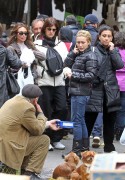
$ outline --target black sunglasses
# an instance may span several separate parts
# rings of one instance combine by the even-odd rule
[[[21,31],[16,33],[22,36],[24,34],[26,37],[28,34],[28,32],[23,32]]]
[[[57,29],[54,29],[47,27],[47,30],[50,31],[56,32]]]

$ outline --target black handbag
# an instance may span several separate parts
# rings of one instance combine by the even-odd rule
[[[8,94],[11,95],[15,95],[19,93],[20,92],[20,88],[18,83],[14,75],[10,70],[11,69],[7,69],[6,74],[6,79]]]
[[[118,88],[114,89],[113,89],[106,83],[104,83],[105,92],[106,98],[106,103],[107,107],[114,107],[116,105],[121,106],[120,95],[120,90]]]

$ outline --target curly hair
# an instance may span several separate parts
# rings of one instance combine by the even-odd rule
[[[15,37],[17,37],[17,33],[19,28],[24,27],[27,31],[28,34],[25,42],[24,43],[29,47],[33,49],[35,48],[35,47],[32,40],[31,35],[31,33],[28,26],[26,24],[22,23],[17,23],[13,28],[11,31],[9,39],[8,44],[9,45],[15,42],[16,42],[17,38]]]
[[[115,46],[121,49],[125,49],[125,33],[123,32],[116,32],[114,36],[114,42]]]

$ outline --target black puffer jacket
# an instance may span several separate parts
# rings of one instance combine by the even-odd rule
[[[97,78],[94,80],[92,94],[89,100],[87,107],[87,111],[98,112],[104,111],[103,110],[103,102],[105,99],[108,111],[109,112],[116,111],[120,109],[120,93],[118,83],[116,77],[116,70],[123,68],[124,64],[123,63],[120,55],[117,48],[111,51],[107,50],[99,43],[98,42],[97,46],[94,51],[98,58],[98,72],[101,70],[99,69],[102,68],[102,72],[104,71],[105,78],[103,80],[99,77],[99,73],[98,73],[97,74]],[[106,68],[103,68],[103,61],[105,61],[106,59],[107,63]]]
[[[97,58],[93,52],[92,52],[90,47],[85,50],[85,51],[78,54],[77,55],[73,53],[73,51],[70,52],[67,57],[64,63],[65,68],[67,66],[72,69],[72,76],[70,82],[69,94],[70,93],[72,95],[87,96],[91,94],[92,86],[92,82],[95,77],[95,76],[97,69]]]

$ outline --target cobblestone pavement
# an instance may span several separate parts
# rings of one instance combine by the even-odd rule
[[[54,149],[54,151],[49,151],[43,168],[41,174],[42,180],[48,180],[52,175],[52,173],[55,167],[61,163],[64,162],[63,157],[62,159],[62,154],[65,154],[71,150],[72,144],[72,135],[69,135],[69,139],[65,140],[62,140],[62,143],[66,146],[65,150],[58,150]],[[119,153],[124,153],[125,151],[125,146],[121,145],[119,142],[119,141],[114,140],[114,144],[116,148],[116,151]],[[90,149],[96,152],[97,153],[103,153],[103,141],[101,138],[101,145],[98,149],[97,147],[96,149],[91,147],[91,143],[92,139],[90,142]]]

